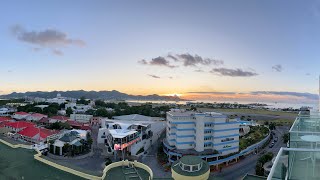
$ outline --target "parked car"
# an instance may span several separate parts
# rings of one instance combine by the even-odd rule
[[[272,144],[268,146],[270,147],[268,148],[272,148],[274,145],[274,144]]]
[[[265,154],[266,152],[266,150],[262,150],[264,151],[260,152],[260,154]]]

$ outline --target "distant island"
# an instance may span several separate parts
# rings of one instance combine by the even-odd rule
[[[19,98],[31,97],[48,98],[54,98],[59,94],[64,97],[73,98],[80,99],[78,98],[84,97],[90,99],[116,100],[131,100],[152,101],[190,101],[188,100],[182,99],[177,96],[161,96],[156,94],[148,95],[132,95],[120,92],[115,90],[109,91],[91,91],[77,90],[73,90],[71,91],[53,91],[49,92],[45,91],[39,91],[31,92],[19,93],[15,92],[5,95],[0,95],[0,98],[6,99]]]

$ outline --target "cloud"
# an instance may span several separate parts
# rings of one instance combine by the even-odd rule
[[[172,68],[176,66],[170,65],[170,62],[163,57],[159,56],[160,57],[154,58],[148,63],[151,65],[166,66]]]
[[[205,66],[212,65],[218,66],[224,64],[224,61],[220,60],[213,59],[209,58],[204,58],[198,55],[192,55],[188,53],[185,53],[181,54],[169,54],[166,56],[161,56],[151,59],[148,63],[148,61],[143,59],[137,62],[144,65],[150,65],[165,66],[171,68],[178,67],[178,65],[172,65],[171,62],[179,63],[186,67],[188,66],[195,67],[199,65]]]
[[[36,52],[43,50],[42,49],[38,47],[35,47],[31,49]]]
[[[157,79],[161,77],[155,75],[149,74],[147,75],[153,78],[157,78]]]
[[[172,79],[174,78],[171,76],[167,78]]]
[[[196,72],[205,72],[201,69],[197,69],[197,70],[194,71]]]
[[[271,66],[273,67],[271,68],[277,72],[282,72],[283,68],[282,65],[278,64],[278,65]]]
[[[279,91],[254,91],[249,94],[258,95],[273,95],[290,96],[301,97],[313,100],[317,100],[318,99],[318,95],[317,94],[307,93],[295,92]]]
[[[248,77],[257,76],[258,74],[254,72],[250,71],[246,71],[238,68],[234,69],[224,68],[215,68],[210,71],[211,73],[216,74],[222,76],[239,77]]]
[[[170,54],[166,57],[173,59],[174,61],[178,61],[180,60],[173,55]]]
[[[55,49],[51,52],[56,55],[61,56],[63,55],[63,52],[59,50]]]
[[[188,54],[190,53],[186,53],[184,54],[178,54],[175,56],[177,60],[175,61],[182,61],[184,66],[189,66],[206,65],[222,65],[225,63],[221,60],[212,59],[208,58],[204,58],[196,54],[194,55]]]
[[[199,91],[201,92],[186,92],[189,94],[219,94],[217,95],[224,94],[232,95],[235,94],[239,94],[235,92],[214,92],[216,91],[210,92],[205,92]]]
[[[207,97],[211,95],[213,96],[216,95],[215,97],[226,98],[230,98],[234,97],[235,98],[239,97],[252,98],[263,98],[263,96],[266,96],[270,98],[271,95],[275,97],[271,97],[272,98],[275,100],[280,100],[281,98],[292,99],[293,99],[293,97],[299,98],[303,98],[309,100],[318,100],[318,95],[316,94],[308,93],[304,92],[300,92],[280,91],[262,91],[242,92],[228,92],[210,91],[198,91],[194,92],[188,92],[185,94],[200,95]]]
[[[149,64],[148,63],[146,60],[142,59],[143,60],[138,61],[138,63],[145,65]]]
[[[11,32],[16,39],[22,42],[34,45],[33,51],[35,51],[35,52],[39,51],[43,48],[47,48],[51,50],[53,54],[58,55],[63,55],[62,51],[57,48],[62,48],[68,46],[85,46],[86,44],[83,40],[79,39],[70,38],[66,33],[59,31],[55,29],[45,29],[41,31],[30,31],[19,25],[15,25],[10,28]]]
[[[160,56],[152,59],[148,62],[147,61],[143,59],[143,60],[138,61],[138,63],[145,65],[161,66],[172,68],[176,67],[178,66],[171,65],[169,61],[163,57]]]

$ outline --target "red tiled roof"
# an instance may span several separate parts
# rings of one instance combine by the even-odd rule
[[[49,119],[51,119],[63,121],[69,120],[69,118],[64,116],[54,116]]]
[[[42,114],[38,113],[35,113],[31,114],[31,116],[36,117],[46,117],[47,115]]]
[[[83,126],[83,123],[77,122],[78,121],[69,120],[65,123],[67,123],[71,126],[75,126],[79,127]]]
[[[19,128],[23,128],[28,127],[35,126],[35,124],[30,122],[22,121],[19,121],[15,122],[9,122],[4,125],[9,126],[16,129]]]
[[[86,124],[83,124],[81,128],[83,130],[91,130],[90,126]]]
[[[33,127],[28,127],[22,130],[23,131],[18,132],[18,134],[32,138],[33,137],[39,134],[39,130],[40,131],[40,135],[41,139],[44,139],[51,135],[56,134],[60,131],[56,131],[43,128]]]
[[[45,117],[42,118],[37,122],[42,123],[49,123],[49,118]]]
[[[13,119],[9,117],[0,117],[0,122],[9,121]]]
[[[41,128],[40,132],[41,138],[46,138],[51,135],[56,134],[60,133],[59,132],[58,130],[51,130],[43,128]]]
[[[29,113],[23,112],[17,112],[14,114],[21,115],[29,115]]]

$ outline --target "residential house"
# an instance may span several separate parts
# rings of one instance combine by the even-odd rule
[[[45,128],[41,128],[32,126],[29,126],[18,132],[19,136],[20,134],[20,139],[21,139],[28,142],[40,144],[38,143],[45,143],[50,137],[51,139],[53,138],[59,134],[59,131],[46,129]]]
[[[30,114],[26,112],[17,112],[13,114],[12,118],[19,120],[26,119]]]
[[[43,114],[37,113],[32,113],[34,114],[30,114],[30,115],[26,117],[26,120],[31,121],[38,121],[42,119],[43,118],[47,118],[48,116]]]

